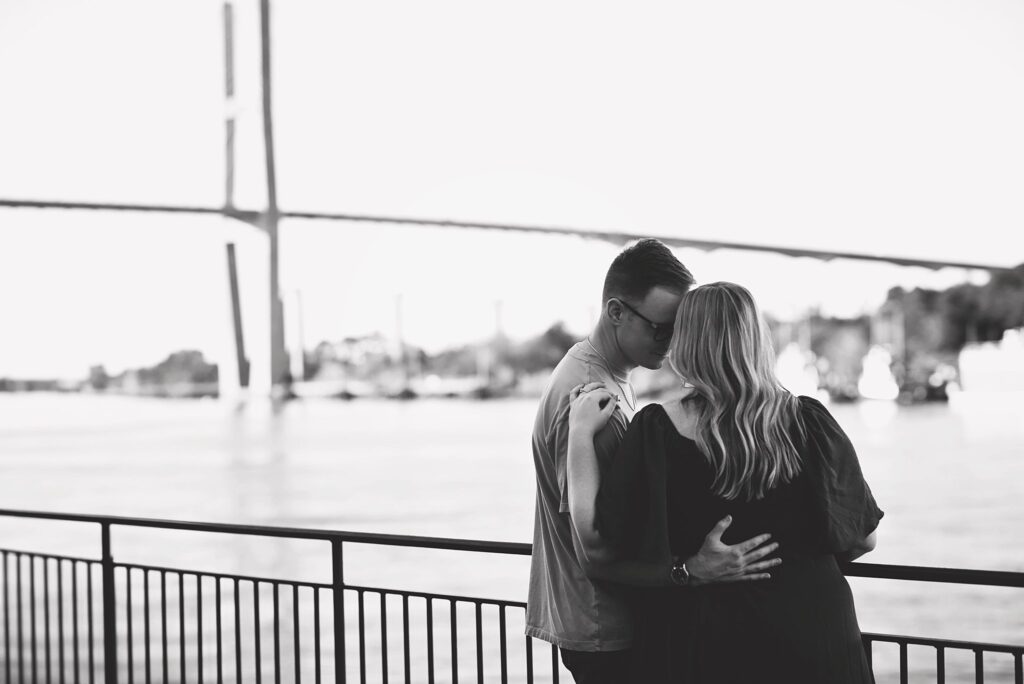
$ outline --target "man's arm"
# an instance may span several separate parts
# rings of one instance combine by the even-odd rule
[[[594,503],[600,482],[600,475],[593,441],[574,433],[569,440],[568,489],[571,521],[577,558],[588,577],[638,586],[667,586],[671,584],[670,573],[673,563],[669,558],[661,564],[616,558],[596,529]],[[770,579],[769,569],[782,563],[780,558],[765,559],[779,548],[777,543],[769,543],[770,535],[764,534],[734,545],[725,544],[721,538],[732,522],[730,515],[721,520],[709,531],[700,550],[694,555],[684,560],[693,586],[714,583]]]
[[[721,538],[732,522],[732,515],[727,515],[710,530],[697,554],[686,559],[685,563],[693,585],[770,579],[769,569],[783,563],[780,558],[765,558],[776,551],[779,547],[779,543],[769,543],[771,534],[762,534],[734,545],[725,544]]]
[[[578,388],[573,391],[569,422],[566,483],[574,547],[578,560],[588,577],[641,586],[670,586],[671,559],[656,563],[617,559],[601,537],[596,527],[596,499],[600,483],[597,448],[616,450],[620,438],[607,423],[615,408],[614,397],[605,389],[596,389],[580,394]],[[763,559],[778,548],[778,544],[767,544],[771,535],[761,535],[736,545],[722,543],[721,536],[731,523],[731,517],[721,521],[710,531],[698,553],[684,561],[693,585],[710,583],[768,579],[768,569],[781,563],[781,559]]]

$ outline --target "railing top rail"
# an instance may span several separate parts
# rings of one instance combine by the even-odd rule
[[[0,517],[26,518],[67,522],[79,522],[113,526],[138,527],[184,531],[346,542],[392,546],[530,556],[532,549],[529,543],[505,542],[318,529],[231,523],[197,522],[103,515],[0,509]],[[843,572],[848,576],[887,579],[1024,588],[1024,572],[859,563],[843,564]]]
[[[893,565],[855,562],[842,565],[844,575],[858,577],[946,583],[1012,587],[1024,587],[1024,572],[930,567]]]
[[[139,527],[188,531],[331,541],[343,541],[369,544],[518,555],[531,555],[531,545],[526,543],[490,541],[359,532],[336,530],[228,523],[194,522],[105,515],[74,514],[55,512],[0,509],[0,517],[12,517],[103,524],[114,526]]]
[[[918,637],[879,633],[864,632],[863,636],[873,642],[879,642],[920,646],[926,646],[936,648],[978,651],[993,653],[1005,653],[1013,655],[1024,655],[1024,645],[998,644],[985,643],[957,640]]]

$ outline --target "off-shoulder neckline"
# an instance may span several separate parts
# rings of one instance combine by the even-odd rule
[[[679,432],[671,418],[668,414],[663,404],[659,402],[655,402],[653,405],[657,406],[659,410],[658,412],[670,431],[684,441],[691,443],[696,443],[694,439],[684,435]]]

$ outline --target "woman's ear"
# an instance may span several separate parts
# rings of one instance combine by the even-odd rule
[[[682,386],[681,399],[685,399],[692,396],[697,396],[695,386],[688,382],[684,380]]]

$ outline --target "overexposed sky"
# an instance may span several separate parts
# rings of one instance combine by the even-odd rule
[[[557,225],[1011,265],[1024,262],[1024,5],[1014,0],[811,2],[807,0],[661,3],[439,2],[346,3],[293,0],[274,3],[276,147],[281,206],[291,209]],[[223,53],[220,1],[6,0],[0,4],[0,197],[218,205],[223,202]],[[0,210],[0,376],[84,375],[89,365],[103,362],[112,370],[155,363],[172,350],[191,346],[223,361],[230,350],[224,244],[234,240],[239,251],[248,345],[256,363],[266,347],[266,245],[255,229],[215,218]],[[487,232],[289,221],[282,226],[282,286],[294,345],[298,296],[302,297],[306,344],[379,330],[392,335],[401,294],[405,337],[432,350],[492,335],[499,300],[502,326],[513,338],[536,334],[558,318],[583,333],[594,317],[604,269],[619,248],[596,241]],[[943,287],[977,275],[738,253],[679,251],[700,281],[732,279],[750,286],[772,314],[794,317],[812,307],[847,316],[876,306],[892,284]],[[238,1],[237,12],[238,205],[262,205],[256,2]]]

